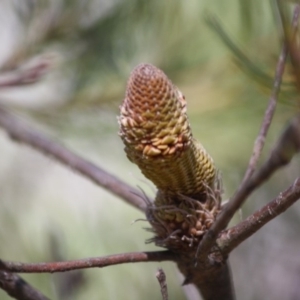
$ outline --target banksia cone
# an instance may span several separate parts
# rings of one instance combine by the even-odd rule
[[[161,70],[149,64],[141,64],[134,69],[128,81],[125,98],[120,108],[121,112],[119,119],[120,135],[124,143],[127,156],[132,162],[138,165],[144,175],[154,183],[158,189],[154,205],[149,206],[148,213],[148,218],[157,235],[154,239],[156,243],[165,246],[171,246],[164,240],[175,232],[181,240],[186,240],[191,244],[198,240],[205,230],[209,228],[220,208],[219,197],[215,194],[217,178],[216,171],[212,159],[201,145],[193,138],[186,112],[186,101],[182,94]]]

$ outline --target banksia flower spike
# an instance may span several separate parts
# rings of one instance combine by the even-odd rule
[[[141,64],[134,69],[128,81],[125,98],[120,108],[121,112],[119,119],[120,135],[125,145],[125,151],[129,160],[138,165],[143,174],[155,184],[158,190],[154,203],[148,207],[148,218],[156,235],[153,240],[159,245],[174,248],[180,240],[185,241],[191,246],[196,243],[211,225],[220,209],[219,182],[213,161],[202,145],[193,138],[186,112],[186,101],[182,94],[161,70],[149,64]]]

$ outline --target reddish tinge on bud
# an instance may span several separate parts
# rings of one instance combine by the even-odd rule
[[[202,145],[193,138],[186,112],[186,102],[184,96],[162,71],[150,64],[140,64],[132,72],[128,81],[125,98],[120,108],[121,113],[119,119],[120,131],[119,133],[124,143],[127,156],[133,163],[137,164],[144,175],[156,185],[158,192],[154,203],[155,209],[149,209],[148,218],[159,237],[156,241],[165,239],[172,231],[181,232],[180,239],[185,236],[190,244],[190,237],[200,238],[211,223],[218,211],[220,204],[215,205],[214,197],[209,197],[214,189],[216,178],[216,171],[212,159],[205,150]],[[200,214],[199,210],[206,211]],[[190,218],[187,222],[186,216]]]

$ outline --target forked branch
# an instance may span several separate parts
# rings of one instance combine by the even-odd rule
[[[235,226],[224,231],[221,235],[217,242],[221,250],[224,254],[229,253],[241,243],[252,235],[262,227],[277,216],[282,213],[297,201],[300,197],[300,178],[297,178],[293,184],[288,189],[281,193],[272,201],[250,216],[246,219]]]
[[[208,251],[212,246],[218,235],[228,224],[237,210],[238,210],[252,192],[272,174],[260,173],[262,170],[258,171],[256,176],[252,176],[263,147],[265,140],[275,109],[278,95],[280,88],[281,79],[283,74],[286,57],[288,53],[288,47],[286,42],[284,45],[278,61],[274,80],[273,89],[260,131],[255,142],[253,152],[244,179],[236,192],[221,212],[216,221],[204,236],[199,246],[199,251]],[[300,5],[296,4],[294,11],[292,25],[293,30],[296,30],[300,12]]]
[[[242,183],[242,185],[252,176],[255,170],[262,151],[264,146],[266,137],[274,115],[278,97],[278,93],[279,94],[286,63],[287,57],[289,53],[292,54],[288,39],[286,39],[283,45],[276,67],[273,85],[272,91],[269,100],[268,104],[259,133],[255,141],[252,154],[245,174]],[[300,7],[298,4],[295,8],[291,29],[293,37],[297,30],[298,21],[300,12]],[[279,5],[279,13],[281,11]]]
[[[297,115],[290,123],[279,138],[269,157],[259,170],[249,179],[245,185],[245,187],[239,195],[242,199],[246,199],[254,189],[261,185],[264,182],[278,169],[288,164],[296,154],[300,152],[300,115]],[[235,234],[234,240],[241,240],[239,243],[244,240],[246,236],[248,237],[259,229],[261,227],[278,214],[283,212],[299,198],[298,194],[298,190],[292,187],[297,186],[297,179],[295,184],[286,191],[279,196],[283,201],[277,204],[276,199],[266,206],[244,221],[237,225],[238,230],[234,230]],[[265,216],[266,209],[268,209],[268,205],[274,210],[274,204],[276,207],[277,214],[275,215],[271,214],[271,219]],[[230,239],[231,234],[227,236],[227,243],[231,244]],[[254,224],[256,219],[261,223]],[[287,199],[281,197],[286,194]],[[219,243],[223,244],[222,237]],[[229,228],[226,232],[232,232]],[[235,246],[231,246],[227,248],[230,249]],[[256,218],[252,219],[253,215]],[[242,237],[238,237],[239,234]],[[245,230],[245,233],[242,231]],[[275,202],[275,204],[271,203]]]
[[[225,250],[225,253],[228,253],[234,248],[238,246],[243,241],[254,233],[268,222],[284,211],[296,201],[300,198],[300,179],[298,178],[289,188],[268,204],[256,212],[245,220],[234,227],[224,231],[218,241],[221,248]],[[288,164],[296,154],[300,152],[300,115],[299,115],[293,119],[281,135],[277,143],[274,147],[268,159],[254,176],[249,181],[249,185],[258,186],[267,179],[278,169],[283,166]]]

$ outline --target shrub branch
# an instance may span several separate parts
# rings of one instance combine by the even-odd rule
[[[126,263],[147,262],[176,261],[176,255],[169,251],[154,251],[152,252],[137,252],[118,254],[107,256],[102,257],[88,258],[76,260],[54,262],[42,263],[27,263],[4,261],[0,260],[0,270],[11,272],[22,273],[49,273],[62,272],[81,269],[92,268],[101,268],[109,266],[122,264]]]

